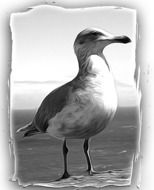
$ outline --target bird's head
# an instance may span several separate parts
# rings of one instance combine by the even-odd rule
[[[77,56],[84,56],[84,54],[90,54],[88,55],[95,54],[101,54],[104,48],[108,45],[112,43],[123,43],[125,44],[131,42],[130,38],[129,38],[126,36],[115,36],[105,31],[99,29],[91,28],[87,28],[79,33],[76,38],[74,44],[74,50]]]

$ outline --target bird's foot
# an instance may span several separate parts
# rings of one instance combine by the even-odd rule
[[[92,176],[96,174],[100,174],[92,169],[91,170],[87,170],[88,175]]]
[[[58,181],[69,178],[70,176],[71,175],[67,172],[64,172],[64,173],[61,177],[56,180],[57,181]]]

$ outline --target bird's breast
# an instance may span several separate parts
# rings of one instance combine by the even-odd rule
[[[93,98],[103,109],[108,110],[115,110],[117,106],[117,95],[115,86],[114,79],[109,67],[104,59],[96,55],[92,55],[89,59],[89,61],[88,61],[91,68],[91,72],[93,75],[86,76],[88,77],[87,87],[87,91],[91,94]]]
[[[84,83],[85,88],[79,88],[72,93],[69,98],[68,104],[58,113],[54,117],[49,120],[49,126],[47,131],[53,136],[60,138],[88,138],[100,132],[106,127],[108,123],[113,117],[115,113],[117,105],[117,96],[112,75],[108,69],[108,73],[102,74],[104,73],[87,76],[85,80],[82,80],[79,82]]]

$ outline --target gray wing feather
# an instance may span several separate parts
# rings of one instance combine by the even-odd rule
[[[41,104],[37,112],[33,121],[33,125],[35,125],[35,126],[38,130],[42,132],[46,132],[46,130],[48,127],[48,123],[49,119],[50,119],[55,116],[58,112],[60,112],[67,103],[69,96],[69,95],[72,90],[72,86],[70,82],[56,89],[46,96],[46,97]]]

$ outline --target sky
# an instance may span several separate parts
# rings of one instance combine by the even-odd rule
[[[13,44],[12,42],[12,62],[11,85],[11,101],[13,109],[30,109],[37,108],[46,95],[55,88],[69,81],[75,77],[78,71],[78,63],[73,48],[74,41],[78,33],[84,29],[90,27],[100,28],[114,35],[126,35],[131,38],[132,42],[128,44],[112,44],[105,48],[104,53],[113,73],[115,79],[118,92],[120,106],[131,106],[136,105],[136,92],[134,80],[135,62],[135,51],[136,19],[136,15],[135,11],[129,9],[105,8],[70,9],[66,9],[58,7],[46,6],[38,6],[26,12],[16,13],[12,14],[10,23],[11,27]]]

